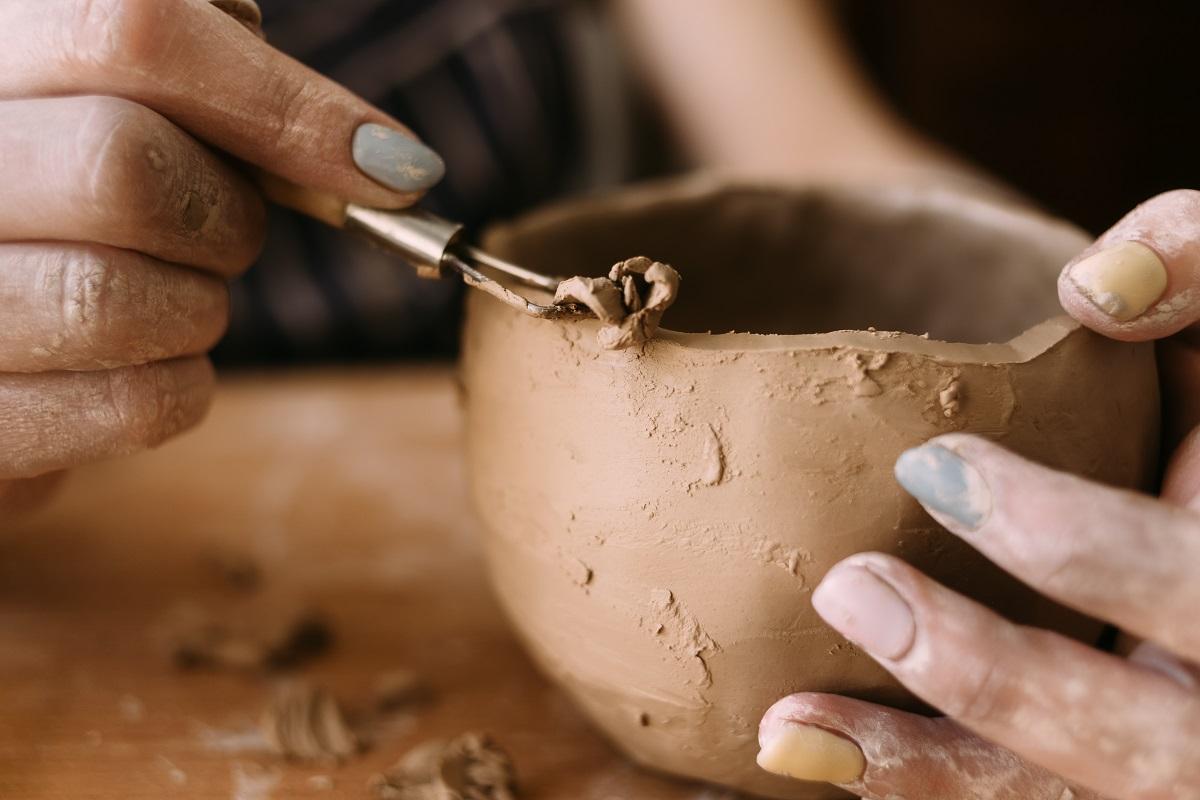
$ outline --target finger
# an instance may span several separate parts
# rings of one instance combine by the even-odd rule
[[[14,481],[0,481],[0,533],[2,533],[4,521],[23,515],[44,504],[61,485],[65,473],[60,471],[34,478]]]
[[[1200,598],[1200,522],[1192,512],[1131,492],[1111,488],[1029,462],[978,436],[946,435],[901,455],[896,464],[896,478],[937,520],[1003,568],[1042,593],[1087,614],[1101,618],[1190,658],[1200,657],[1200,629],[1192,623]]]
[[[209,0],[211,5],[232,17],[249,30],[257,35],[261,33],[262,15],[257,3],[252,0]]]
[[[1073,782],[1119,798],[1193,797],[1200,782],[1200,698],[1160,673],[1139,667],[1051,632],[1013,625],[980,605],[941,586],[898,559],[880,554],[863,554],[846,559],[831,570],[813,594],[813,606],[826,621],[873,656],[911,691],[976,733]]]
[[[1158,365],[1162,400],[1163,446],[1166,451],[1173,452],[1187,434],[1200,425],[1200,340],[1200,332],[1194,326],[1166,339],[1158,341],[1155,346]]]
[[[256,259],[263,239],[265,213],[262,202],[249,182],[160,115],[129,101],[108,97],[86,97],[0,102],[0,152],[4,152],[4,179],[0,186],[0,240],[90,241],[142,252],[166,261],[196,266],[231,276]]]
[[[364,205],[391,207],[405,206],[442,177],[442,161],[400,124],[342,87],[269,46],[217,8],[202,0],[60,0],[44,3],[0,2],[0,28],[24,45],[0,50],[0,96],[106,94],[124,97],[150,107],[208,143],[297,184],[321,190]]]
[[[1196,510],[1200,504],[1200,427],[1192,430],[1177,447],[1172,454],[1165,472],[1161,492],[1163,500]]]
[[[213,391],[214,375],[210,364],[204,358],[189,358],[98,372],[62,372],[0,375],[0,480],[27,478],[101,459],[130,454],[156,445],[198,423],[208,408]]]
[[[978,736],[946,718],[929,718],[835,695],[805,693],[789,696],[775,703],[765,714],[759,727],[759,764],[769,771],[798,779],[831,782],[868,800],[889,800],[909,797],[924,800],[1062,800],[1067,797],[1077,800],[1100,800],[1097,794],[1067,784],[1063,779]]]
[[[1130,662],[1155,670],[1173,680],[1181,686],[1193,691],[1200,688],[1200,669],[1195,664],[1181,660],[1161,647],[1151,642],[1140,642],[1128,656]]]
[[[1200,191],[1178,190],[1156,196],[1134,209],[1075,259],[1061,273],[1058,286],[1061,304],[1068,312],[1089,327],[1109,337],[1129,341],[1157,339],[1176,333],[1200,318]]]
[[[8,316],[6,331],[0,339],[0,372],[35,372],[57,370],[94,370],[141,364],[208,352],[222,336],[229,320],[229,294],[225,283],[215,277],[165,263],[128,251],[95,245],[0,244],[0,306],[21,310]]]

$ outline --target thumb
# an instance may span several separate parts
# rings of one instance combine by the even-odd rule
[[[889,800],[893,798],[919,798],[923,800],[1061,800],[1068,797],[1078,800],[1099,800],[1098,795],[1066,783],[1063,779],[972,733],[948,718],[929,718],[836,695],[807,693],[789,696],[772,705],[760,723],[758,764],[769,771],[800,779],[831,782],[867,800]]]
[[[1128,341],[1141,341],[1161,338],[1175,333],[1200,319],[1200,191],[1178,190],[1156,196],[1134,209],[1062,270],[1058,283],[1060,301],[1067,312],[1088,327],[1108,337]]]

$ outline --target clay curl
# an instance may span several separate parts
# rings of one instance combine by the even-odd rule
[[[596,339],[602,348],[613,350],[623,349],[643,344],[656,334],[664,312],[676,301],[680,282],[680,274],[672,266],[639,256],[614,264],[607,278],[572,277],[560,283],[555,296],[555,304],[576,303],[583,304],[595,314],[602,324]]]

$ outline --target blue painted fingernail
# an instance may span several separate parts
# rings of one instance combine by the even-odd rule
[[[929,444],[903,452],[897,460],[894,468],[895,476],[903,488],[930,510],[948,517],[972,529],[978,528],[988,516],[992,504],[990,490],[982,475],[974,467],[952,451],[939,445]]]
[[[352,153],[355,163],[363,172],[376,181],[393,190],[404,192],[420,191],[430,188],[440,181],[445,171],[444,163],[438,154],[420,142],[400,132],[378,124],[368,123],[359,127],[353,136]]]

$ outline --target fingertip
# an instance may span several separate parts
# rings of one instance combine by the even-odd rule
[[[1172,454],[1166,469],[1161,490],[1161,499],[1181,506],[1194,508],[1200,501],[1200,427],[1196,427],[1186,436]]]
[[[365,123],[355,130],[352,141],[352,154],[355,165],[367,176],[386,188],[405,195],[410,195],[426,191],[441,181],[445,173],[445,163],[437,153],[409,133],[376,123]]]
[[[1059,300],[1065,310],[1082,324],[1108,337],[1124,341],[1144,341],[1172,335],[1200,318],[1200,191],[1178,190],[1156,196],[1135,208],[1062,270],[1058,283]]]
[[[1168,334],[1161,324],[1156,324],[1152,318],[1140,319],[1123,322],[1115,318],[1094,302],[1071,274],[1075,262],[1071,262],[1060,274],[1057,287],[1060,305],[1068,314],[1086,327],[1106,337],[1120,341],[1134,342],[1152,340]]]
[[[786,697],[776,702],[764,715],[759,732],[760,750],[755,761],[766,771],[795,779],[844,785],[859,781],[866,769],[868,763],[861,747],[836,719],[827,719],[821,708],[821,694],[799,694]]]

